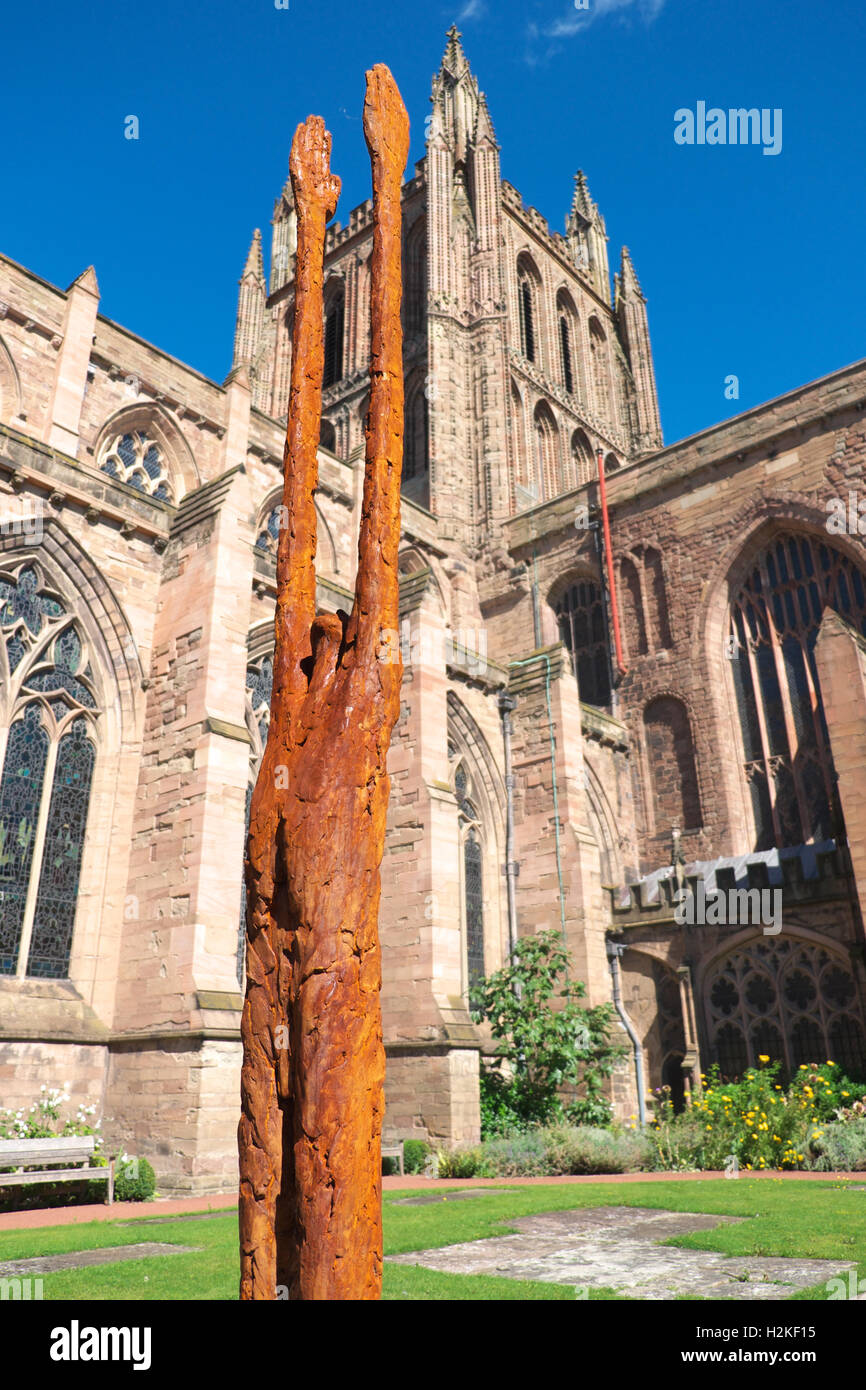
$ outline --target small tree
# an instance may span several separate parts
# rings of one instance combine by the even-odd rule
[[[610,1106],[603,1094],[603,1084],[626,1049],[609,1039],[615,1010],[610,1002],[589,1009],[577,1002],[587,994],[583,982],[568,980],[569,955],[558,931],[550,930],[522,938],[517,944],[510,963],[479,983],[473,993],[476,1021],[488,1018],[496,1045],[496,1060],[481,1077],[482,1133],[486,1135],[562,1119],[581,1124],[607,1124],[610,1120]],[[565,1105],[559,1094],[562,1088],[572,1088],[576,1094]]]

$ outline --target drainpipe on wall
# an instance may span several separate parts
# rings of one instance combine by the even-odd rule
[[[500,689],[498,704],[502,722],[504,751],[506,799],[506,826],[505,863],[508,921],[509,955],[512,956],[517,943],[516,878],[520,871],[514,856],[514,808],[513,799],[514,779],[512,763],[511,726],[511,713],[516,706],[516,698]]]
[[[618,678],[627,673],[623,658],[611,539],[609,516],[606,494],[606,486],[603,451],[600,447],[597,452],[599,491],[607,569],[608,588],[610,596],[610,601],[616,662],[618,670]]]
[[[612,982],[613,1003],[633,1046],[638,1104],[639,1121],[642,1127],[646,1124],[646,1104],[642,1048],[636,1030],[623,1005],[621,987],[620,957],[626,947],[607,940],[606,947],[611,970]]]

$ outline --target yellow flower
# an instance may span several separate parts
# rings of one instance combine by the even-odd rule
[[[850,1093],[846,1091],[842,1091],[841,1094],[842,1097],[849,1097]]]
[[[758,1062],[764,1063],[769,1062],[769,1055],[759,1055]]]
[[[773,1141],[776,1142],[781,1142],[781,1138],[777,1135],[773,1135]]]

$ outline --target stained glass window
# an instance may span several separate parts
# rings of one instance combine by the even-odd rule
[[[577,681],[581,700],[589,704],[605,707],[610,701],[609,654],[601,590],[598,584],[589,580],[580,580],[563,592],[554,607],[559,622],[561,638],[569,652]]]
[[[767,942],[764,938],[745,945],[720,959],[708,977],[706,991],[710,1053],[725,1077],[734,1078],[764,1055],[780,1063],[788,1075],[802,1065],[831,1059],[854,1076],[866,1076],[866,1033],[855,981],[847,963],[820,945],[794,939]]]
[[[814,653],[820,623],[825,606],[835,610],[866,636],[866,593],[863,576],[851,560],[828,544],[806,534],[780,534],[757,558],[732,607],[729,647],[744,753],[744,767],[756,828],[756,850],[829,839],[841,831],[841,814]]]
[[[98,711],[85,641],[59,597],[51,592],[34,564],[26,563],[0,577],[0,751],[3,729],[8,731],[0,755],[0,974],[66,978],[68,971],[95,756],[94,723]]]
[[[167,471],[160,447],[142,431],[131,431],[116,439],[103,455],[101,469],[114,478],[160,500],[171,501],[172,497]]]

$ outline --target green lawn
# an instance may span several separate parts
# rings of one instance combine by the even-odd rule
[[[385,1253],[394,1254],[508,1233],[515,1218],[547,1211],[613,1205],[745,1216],[745,1223],[680,1237],[668,1243],[685,1247],[715,1250],[737,1256],[811,1256],[858,1263],[860,1277],[866,1276],[866,1191],[849,1190],[848,1183],[742,1179],[675,1182],[488,1188],[482,1196],[456,1201],[444,1187],[440,1202],[407,1207],[396,1204],[407,1193],[389,1191],[384,1198]],[[148,1241],[200,1246],[194,1253],[134,1260],[126,1263],[43,1275],[46,1299],[105,1300],[233,1300],[237,1293],[237,1222],[234,1212],[202,1219],[196,1217],[157,1223],[129,1220],[0,1233],[0,1261]],[[575,1300],[572,1287],[492,1277],[451,1275],[411,1266],[385,1264],[384,1298],[391,1300]],[[822,1299],[828,1297],[823,1284],[794,1297]],[[616,1298],[613,1290],[592,1290],[591,1298]]]

